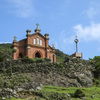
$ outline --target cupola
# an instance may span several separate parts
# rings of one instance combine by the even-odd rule
[[[34,30],[36,33],[40,33],[41,31],[42,30],[38,28],[39,24],[37,22],[36,26],[37,24],[37,28]]]

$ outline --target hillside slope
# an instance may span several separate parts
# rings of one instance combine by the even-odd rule
[[[1,86],[5,85],[3,84],[4,82],[6,83],[6,87],[17,88],[15,87],[25,88],[29,89],[33,87],[34,88],[34,85],[38,84],[49,85],[57,86],[70,87],[88,87],[93,86],[93,75],[91,71],[92,67],[93,67],[89,61],[85,61],[77,59],[73,59],[68,61],[63,64],[59,64],[47,63],[37,63],[39,64],[33,63],[23,63],[19,60],[20,61],[15,61],[11,64],[8,62],[5,63],[5,67],[3,67],[3,63],[1,64],[0,65],[0,76],[1,74],[0,82],[1,80],[0,86]],[[14,76],[9,77],[9,76],[12,71],[13,75]],[[6,77],[6,81],[4,80]],[[4,76],[5,75],[7,76]],[[33,86],[32,85],[33,83]]]
[[[86,61],[81,59],[76,59],[69,56],[58,50],[56,50],[57,60],[57,62],[65,62],[63,63],[49,63],[51,62],[35,63],[37,62],[32,63],[22,62],[22,59],[18,59],[20,60],[9,62],[11,61],[1,62],[0,65],[0,90],[2,90],[0,93],[0,94],[4,93],[4,91],[5,87],[7,91],[13,89],[11,90],[22,92],[22,94],[19,94],[22,99],[23,94],[25,98],[29,96],[30,95],[26,93],[33,93],[33,96],[36,90],[41,88],[40,86],[50,85],[52,86],[69,87],[92,87],[93,85],[93,78],[94,78],[93,74],[91,70],[95,67],[93,65],[90,61]],[[7,46],[9,45],[8,44],[6,45],[5,44],[1,45],[1,47],[8,48],[12,45]],[[50,95],[53,94],[53,96],[57,95],[59,97],[60,94],[56,94],[51,92],[51,90],[50,89],[51,94],[49,93]],[[64,100],[62,99],[53,99],[56,100]],[[41,93],[38,92],[36,93],[41,95]],[[16,97],[13,95],[11,95],[11,97]],[[60,97],[64,97],[64,93],[63,95]],[[70,100],[68,99],[63,99],[66,100]],[[25,94],[24,93],[24,91],[26,91]],[[34,92],[29,92],[32,91]],[[43,100],[45,100],[44,98]],[[51,98],[50,100],[52,100]],[[5,94],[4,95],[5,97]]]
[[[4,44],[0,44],[0,47],[7,48],[9,48],[13,45],[10,43],[2,43]]]

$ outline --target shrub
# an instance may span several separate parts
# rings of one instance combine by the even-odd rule
[[[65,64],[65,62],[69,62],[70,58],[67,56],[66,55],[64,62]]]
[[[74,94],[74,97],[79,97],[80,98],[81,97],[85,97],[85,94],[81,89],[77,89]]]
[[[27,55],[23,58],[29,58]]]
[[[34,63],[35,61],[35,59],[33,58],[22,58],[21,61],[25,63]]]
[[[100,80],[96,79],[93,79],[94,85],[99,86],[100,86]]]
[[[43,58],[35,58],[35,62],[37,63],[41,63],[45,61],[44,60]]]
[[[50,62],[52,60],[49,58],[45,58],[45,61]]]

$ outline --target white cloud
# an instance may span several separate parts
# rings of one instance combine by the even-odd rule
[[[15,14],[19,17],[26,18],[31,16],[34,12],[33,5],[32,4],[32,0],[7,0],[11,5],[12,8],[14,8],[10,11]]]
[[[85,41],[89,41],[96,40],[100,41],[100,23],[98,24],[93,23],[89,26],[86,26],[84,27],[81,25],[80,24],[73,27],[75,32],[76,32],[76,35],[80,38],[81,42],[82,40]]]

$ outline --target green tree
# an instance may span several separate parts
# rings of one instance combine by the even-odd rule
[[[100,79],[100,56],[96,56],[92,59],[91,60],[95,66],[95,69],[93,71],[95,78]]]
[[[9,49],[1,47],[0,48],[0,61],[4,62],[3,63],[3,67],[5,71],[5,62],[8,60],[10,62],[11,74],[12,76],[12,68],[11,64],[13,56],[14,55],[12,54],[16,52],[16,49],[12,49],[8,48]]]

